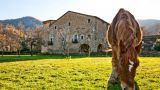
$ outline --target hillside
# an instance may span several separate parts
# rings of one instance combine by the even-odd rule
[[[160,34],[160,20],[152,19],[147,19],[145,20],[138,20],[139,23],[141,27],[143,27],[145,34],[144,35],[146,36],[151,35],[155,35]]]
[[[25,17],[14,19],[0,20],[0,24],[1,22],[4,26],[5,25],[9,24],[12,25],[16,27],[20,26],[21,24],[24,25],[25,30],[31,29],[35,29],[35,28],[43,25],[42,21],[39,20],[33,17],[27,16]],[[147,19],[143,20],[138,20],[138,24],[139,23],[142,28],[143,26],[144,31],[144,35],[146,36],[151,35],[155,35],[160,34],[160,20],[152,19]]]
[[[35,28],[43,25],[41,21],[35,18],[29,16],[25,16],[27,17],[24,17],[16,19],[10,19],[4,20],[0,20],[0,24],[1,23],[5,25],[9,24],[14,26],[17,27],[21,25],[24,25],[25,30],[29,28],[31,29],[35,29]]]

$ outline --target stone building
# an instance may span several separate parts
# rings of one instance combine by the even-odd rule
[[[154,49],[156,42],[157,39],[160,39],[160,35],[151,35],[149,36],[143,36],[143,40],[142,49],[144,51],[154,51]]]
[[[49,25],[44,32],[43,39],[43,43],[41,51],[43,53],[74,53],[93,52],[103,52],[108,46],[106,38],[106,32],[108,29],[109,23],[95,16],[88,15],[70,11],[69,11],[55,21],[53,22],[48,21]],[[46,21],[45,24],[47,23]]]
[[[52,24],[53,23],[57,20],[48,20],[43,22],[44,27],[50,27]]]

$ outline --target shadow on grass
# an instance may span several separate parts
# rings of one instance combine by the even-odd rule
[[[114,84],[109,84],[108,83],[107,90],[122,90],[120,84],[120,82],[118,82]],[[135,90],[140,90],[138,85],[136,81],[135,82]]]
[[[68,57],[67,55],[32,55],[34,56],[26,55],[19,55],[21,56],[15,55],[3,55],[5,56],[0,56],[0,63],[7,62],[23,61],[35,60],[48,59],[66,59],[67,60],[79,58],[84,58],[89,56],[81,55],[72,55]],[[92,57],[96,57],[96,56],[90,56]],[[102,56],[100,57],[105,57],[103,56]],[[97,56],[97,58],[98,57],[100,56]]]
[[[32,55],[34,56],[26,55],[19,55],[21,56],[15,55],[3,55],[5,56],[0,56],[0,63],[6,62],[10,62],[21,61],[25,61],[34,60],[47,59],[60,59],[64,58],[64,56],[60,56],[56,55],[52,56],[53,55]]]
[[[76,58],[83,58],[79,56],[79,57],[78,56],[68,57],[64,55],[32,55],[34,56],[26,55],[19,55],[21,56],[15,55],[7,55],[3,56],[0,56],[0,63],[7,62],[23,61],[35,60],[48,59],[68,59],[69,61],[69,58],[73,58],[72,59]]]

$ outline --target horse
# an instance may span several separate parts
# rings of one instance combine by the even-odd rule
[[[136,72],[136,70],[139,65],[139,63],[138,56],[141,50],[142,44],[142,31],[138,23],[132,14],[128,11],[122,8],[121,8],[116,15],[113,20],[111,24],[107,33],[108,42],[112,49],[112,72],[110,77],[108,81],[108,83],[113,83],[117,82],[118,78],[120,82],[122,90],[134,90],[135,88],[134,83],[134,79]]]

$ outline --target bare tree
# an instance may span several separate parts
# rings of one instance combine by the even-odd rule
[[[17,49],[17,53],[20,57],[21,51],[20,53],[21,49],[21,44],[24,37],[25,36],[21,34],[25,32],[24,31],[25,28],[22,22],[21,22],[19,23],[18,24],[18,32],[19,30],[18,36],[18,40]]]
[[[71,39],[70,27],[68,27],[67,30],[63,30],[62,32],[62,30],[58,30],[58,32],[60,36],[62,43],[62,47],[65,55],[67,53],[67,56],[69,56],[70,50],[69,46],[70,48],[70,37]],[[67,51],[68,52],[66,52],[66,51]]]
[[[34,34],[35,48],[37,52],[40,52],[41,51],[42,41],[42,37],[44,33],[43,32],[43,27],[37,27],[35,31],[33,32]]]
[[[32,48],[33,50],[33,30],[31,28],[28,32],[27,30],[27,36],[26,41],[28,44],[30,48],[29,47],[30,51],[30,55],[32,56],[33,54],[32,50],[33,52]]]
[[[30,54],[32,57],[33,53],[33,52],[37,52],[35,53],[40,52],[42,43],[42,37],[41,37],[43,33],[42,32],[41,33],[42,29],[40,26],[38,29],[38,26],[35,30],[29,29],[31,30],[27,31],[27,35],[26,42],[28,42],[28,46],[31,48],[29,48],[30,50]]]

